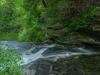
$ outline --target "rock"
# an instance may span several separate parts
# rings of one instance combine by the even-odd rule
[[[100,63],[99,65],[100,61],[99,58],[100,60],[100,55],[93,55],[91,56],[79,56],[62,59],[61,59],[54,63],[53,68],[54,72],[55,71],[57,72],[54,74],[57,75],[100,75]],[[58,74],[56,74],[57,73],[58,71]]]
[[[36,69],[36,74],[34,75],[49,75],[50,74],[52,70],[52,66],[49,62],[44,60],[43,62],[43,60],[38,63],[38,67]]]
[[[96,31],[100,32],[100,26],[95,26],[91,29],[93,29],[93,31]]]
[[[49,25],[48,24],[47,29],[55,30],[59,30],[64,28],[64,26],[59,23],[58,23],[54,25]]]
[[[90,42],[88,41],[81,41],[82,43],[88,47],[94,48],[98,50],[99,52],[100,50],[99,51],[100,48],[100,42],[94,41],[95,42],[91,41]]]
[[[33,62],[29,64],[24,66],[24,75],[47,75],[52,74],[52,65],[50,61],[42,59],[41,59],[37,60],[37,61],[33,63]]]
[[[25,69],[24,71],[24,75],[35,75],[36,71],[37,70],[30,70],[26,69],[28,70]]]
[[[78,31],[81,36],[85,36],[81,39],[79,39],[80,42],[85,45],[89,47],[92,47],[96,49],[100,49],[100,26],[98,25],[92,25],[91,27],[86,29],[82,29],[78,30]]]

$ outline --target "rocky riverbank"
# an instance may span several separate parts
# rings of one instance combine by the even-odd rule
[[[30,67],[27,68],[30,70],[27,70],[25,75],[100,75],[100,66],[99,62],[100,64],[99,58],[100,60],[100,55],[91,55],[87,56],[82,55],[78,56],[73,56],[62,59],[57,60],[56,62],[52,62],[47,60],[42,60],[44,59],[39,60],[36,64],[31,64]]]
[[[74,31],[69,30],[69,29],[62,26],[58,24],[57,25],[48,27],[49,42],[57,43],[62,44],[66,44],[70,45],[68,44],[73,45],[85,45],[89,47],[92,47],[99,50],[100,48],[100,26],[98,25],[91,25],[90,27],[81,29],[78,30],[73,32]]]
[[[54,71],[54,75],[100,75],[100,66],[99,62],[100,64],[99,58],[100,60],[100,55],[94,55],[90,56],[78,56],[62,59],[61,59],[54,63],[54,68],[53,66]]]

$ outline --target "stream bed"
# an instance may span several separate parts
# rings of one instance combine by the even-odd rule
[[[22,60],[17,63],[19,64],[23,67],[24,73],[24,75],[100,75],[100,56],[99,51],[98,53],[95,49],[89,48],[84,47],[86,46],[69,46],[65,45],[51,44],[45,44],[47,43],[37,45],[32,42],[24,42],[8,41],[0,41],[0,46],[5,46],[10,48],[14,48],[17,52],[21,53],[22,59]]]

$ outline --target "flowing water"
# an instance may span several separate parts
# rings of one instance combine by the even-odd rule
[[[0,44],[0,46],[5,47],[5,46],[10,48],[14,48],[17,52],[21,53],[22,57],[22,60],[17,63],[21,65],[22,65],[25,73],[25,75],[49,75],[49,74],[52,70],[52,64],[51,64],[45,61],[52,61],[54,62],[62,58],[70,57],[73,56],[88,55],[92,55],[99,54],[96,51],[88,49],[84,47],[67,46],[63,45],[51,44],[45,44],[35,45],[34,43],[30,42],[24,42],[8,41],[1,41]],[[40,65],[41,67],[41,63],[43,68],[45,66],[46,68],[47,69],[40,74],[38,73],[40,72],[36,73],[36,70],[37,72],[38,68],[41,68]]]

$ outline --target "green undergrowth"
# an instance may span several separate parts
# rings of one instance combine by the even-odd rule
[[[22,75],[23,71],[22,72],[22,67],[21,66],[16,63],[21,60],[20,54],[18,53],[13,49],[9,49],[5,47],[0,47],[0,75]]]

